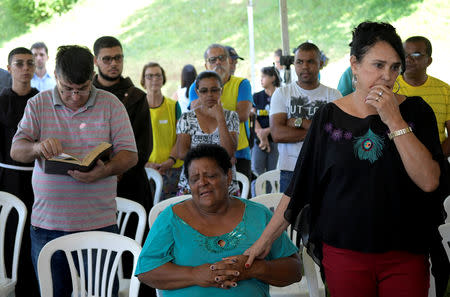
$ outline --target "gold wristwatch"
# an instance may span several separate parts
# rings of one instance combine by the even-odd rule
[[[294,126],[297,128],[301,128],[303,120],[302,118],[296,118],[294,122]]]

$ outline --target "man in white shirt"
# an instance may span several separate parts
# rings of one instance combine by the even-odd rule
[[[32,45],[30,50],[33,54],[35,61],[36,66],[34,75],[31,81],[31,86],[39,90],[39,91],[43,91],[54,88],[56,84],[55,80],[53,76],[49,74],[46,68],[46,63],[49,59],[48,54],[48,49],[44,42],[37,42]]]
[[[279,156],[278,167],[281,171],[280,176],[280,189],[283,193],[289,185],[298,156],[315,112],[322,106],[329,102],[342,97],[338,90],[324,86],[319,81],[319,71],[322,65],[320,49],[317,46],[308,42],[300,44],[295,53],[294,66],[298,80],[277,89],[272,96],[271,100],[270,115],[270,122],[271,134],[274,141],[278,143]]]

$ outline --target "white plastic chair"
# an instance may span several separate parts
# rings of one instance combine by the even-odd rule
[[[51,257],[55,252],[60,250],[64,252],[67,258],[69,265],[71,274],[73,289],[73,296],[86,296],[111,297],[113,283],[122,254],[127,251],[133,253],[133,271],[135,270],[138,258],[141,251],[141,246],[134,240],[125,236],[109,232],[95,231],[86,231],[63,236],[48,242],[41,250],[38,260],[38,268],[39,282],[41,290],[41,296],[49,297],[53,297],[53,282],[51,272]],[[129,297],[138,297],[139,288],[140,284],[138,279],[133,275],[130,282]],[[74,264],[75,256],[79,264],[79,271]],[[86,272],[83,264],[85,258],[88,266]],[[106,256],[103,262],[101,261],[102,254]],[[94,260],[93,253],[97,253]],[[102,270],[101,281],[100,280],[100,273]],[[112,261],[111,269],[108,268]]]
[[[447,214],[447,218],[445,219],[445,223],[450,223],[450,196],[448,196],[444,201],[444,208]]]
[[[6,192],[0,191],[0,296],[12,297],[15,296],[15,286],[17,282],[18,275],[17,275],[20,252],[24,228],[27,214],[27,210],[25,204],[18,198],[16,196]],[[13,208],[18,212],[18,222],[15,236],[13,260],[12,263],[11,277],[9,278],[6,273],[6,269],[4,261],[5,256],[4,251],[6,222],[10,213]]]
[[[178,202],[188,199],[189,199],[193,196],[190,194],[186,194],[188,195],[175,196],[159,202],[152,207],[149,213],[148,220],[149,227],[151,230],[151,227],[155,221],[158,216],[166,207]]]
[[[242,184],[241,197],[242,198],[248,198],[249,191],[250,187],[250,183],[248,178],[247,177],[247,176],[240,172],[237,172],[236,170],[236,177],[238,182]]]
[[[280,191],[280,170],[270,170],[258,176],[255,181],[255,195],[258,196],[267,193],[266,190],[266,182],[269,182],[271,186],[271,193],[279,193]]]
[[[298,282],[285,287],[280,287],[270,286],[270,296],[275,297],[295,297],[299,296],[320,297],[325,297],[325,288],[323,282],[318,280],[322,278],[320,276],[320,272],[318,267],[312,259],[307,253],[305,248],[301,246],[299,251],[302,256],[302,262],[304,274],[306,282],[302,280]],[[283,195],[282,193],[271,193],[267,194],[263,194],[252,198],[249,200],[263,204],[273,212],[278,205]],[[289,225],[287,232],[294,244],[296,243],[296,238],[297,234],[293,229],[292,232]]]
[[[148,177],[150,181],[153,180],[156,186],[155,188],[155,192],[153,201],[153,205],[156,205],[160,200],[161,195],[163,186],[163,179],[160,173],[156,170],[152,168],[146,167],[145,169]]]
[[[116,197],[117,209],[117,224],[119,228],[119,235],[125,235],[125,231],[129,218],[133,213],[137,214],[138,218],[138,222],[136,231],[134,239],[139,245],[143,245],[142,244],[143,237],[147,220],[147,216],[146,212],[144,208],[141,204],[131,200],[124,198]],[[119,297],[127,297],[129,289],[130,283],[130,278],[124,278],[122,264],[120,260],[118,269],[119,287]]]

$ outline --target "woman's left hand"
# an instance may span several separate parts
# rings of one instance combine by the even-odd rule
[[[400,113],[398,100],[396,95],[390,89],[383,85],[374,85],[371,89],[367,95],[364,102],[374,107],[377,111],[381,119],[389,128],[394,127],[401,125],[404,121]]]

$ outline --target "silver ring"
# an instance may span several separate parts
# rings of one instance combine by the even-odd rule
[[[379,97],[382,97],[383,93],[383,90],[382,90],[378,93]]]

